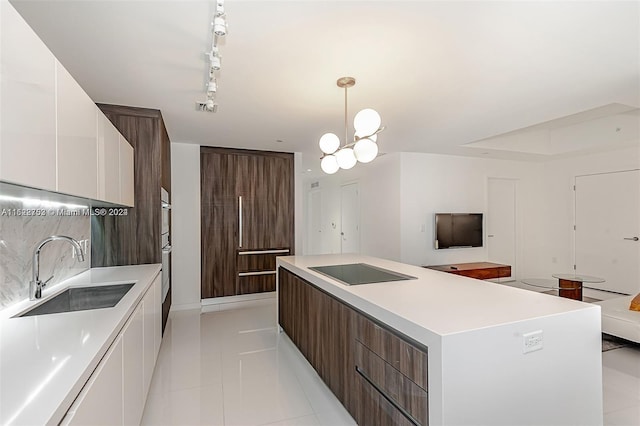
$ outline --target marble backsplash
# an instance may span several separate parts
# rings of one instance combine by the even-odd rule
[[[91,236],[90,217],[82,210],[73,209],[65,206],[52,206],[45,202],[37,204],[32,200],[27,203],[14,199],[7,201],[0,198],[0,310],[29,297],[29,285],[32,275],[32,259],[34,250],[40,241],[52,235],[66,235],[79,241],[87,240],[85,260],[79,263],[72,255],[72,246],[65,241],[52,241],[43,248],[40,255],[40,276],[43,281],[53,275],[49,285],[53,285],[90,268],[91,262],[90,256],[91,252],[90,241]],[[23,215],[37,212],[39,215]]]

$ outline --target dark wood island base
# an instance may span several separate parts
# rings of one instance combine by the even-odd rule
[[[394,425],[418,425],[425,426],[429,424],[428,405],[427,348],[343,302],[280,266],[278,272],[279,324],[331,390],[354,418],[358,424],[371,426]]]

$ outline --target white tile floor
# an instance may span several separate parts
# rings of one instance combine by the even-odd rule
[[[263,306],[201,314],[199,310],[175,312],[171,314],[163,340],[142,422],[146,425],[354,425],[354,421],[288,339],[276,331],[275,300]]]
[[[266,305],[250,308],[201,314],[199,310],[174,312],[168,323],[155,371],[142,423],[146,425],[319,425],[335,426],[355,424],[353,420],[285,336],[276,332],[276,311],[274,301]],[[612,350],[603,354],[604,425],[640,426],[640,346]]]

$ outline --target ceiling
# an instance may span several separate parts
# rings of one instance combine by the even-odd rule
[[[221,43],[222,67],[218,80],[218,113],[197,112],[194,103],[205,100],[206,62],[204,53],[211,44],[210,24],[215,1],[124,1],[12,0],[16,8],[95,101],[161,109],[172,141],[205,145],[302,152],[305,168],[319,170],[318,138],[328,130],[343,135],[343,91],[335,85],[340,76],[354,76],[358,82],[349,92],[349,121],[360,108],[371,107],[379,111],[387,128],[378,138],[382,152],[429,152],[533,160],[610,148],[606,130],[583,147],[578,139],[565,143],[571,149],[532,148],[531,126],[553,121],[548,127],[568,126],[621,114],[628,116],[624,128],[640,129],[640,3],[633,1],[572,2],[472,1],[257,1],[225,0],[229,32]],[[514,144],[486,142],[506,133]],[[590,132],[586,129],[564,132],[579,137]],[[519,130],[526,128],[527,143],[518,140]],[[565,117],[577,114],[580,119],[563,121]],[[639,143],[628,136],[623,144]],[[549,144],[548,134],[538,143]],[[483,140],[485,145],[466,145]],[[619,126],[614,120],[606,126]]]

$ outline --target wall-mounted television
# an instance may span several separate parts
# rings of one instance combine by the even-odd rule
[[[435,213],[435,248],[440,249],[474,247],[483,247],[483,213]]]

